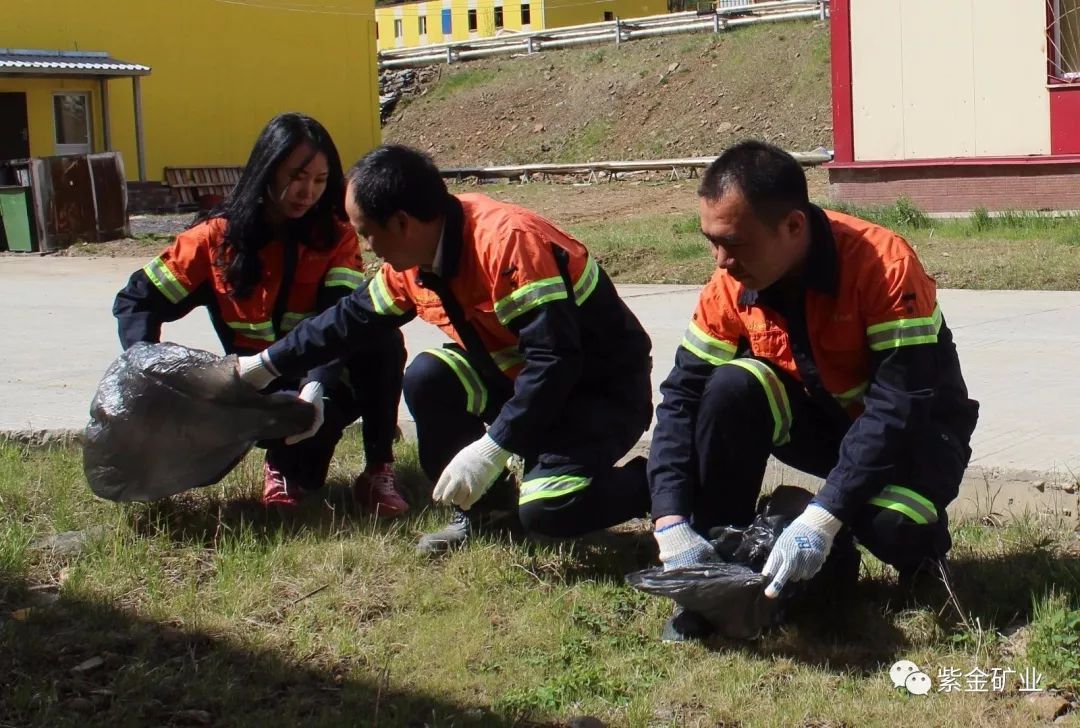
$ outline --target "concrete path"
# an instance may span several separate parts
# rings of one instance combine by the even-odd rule
[[[1007,487],[1004,497],[1024,502],[1015,484],[1041,483],[1042,493],[1058,484],[1068,488],[1080,470],[1080,292],[946,291],[940,293],[942,309],[955,335],[969,389],[981,403],[981,419],[973,441],[972,482],[991,482]],[[4,307],[0,359],[0,433],[79,429],[85,425],[90,401],[101,375],[119,352],[111,306],[114,296],[138,262],[129,258],[51,258],[0,256],[0,296]],[[696,286],[628,285],[619,289],[654,339],[654,389],[666,375],[697,296]],[[206,315],[199,312],[165,328],[165,338],[214,351],[220,350]],[[410,355],[443,342],[441,332],[416,320],[404,329]],[[1063,490],[1068,509],[1072,495]]]

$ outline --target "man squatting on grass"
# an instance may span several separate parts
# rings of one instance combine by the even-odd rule
[[[433,497],[456,507],[447,528],[421,538],[419,549],[431,553],[463,544],[484,519],[489,524],[497,511],[517,507],[524,528],[552,536],[571,537],[614,525],[649,512],[649,497],[644,457],[614,467],[645,432],[652,417],[650,339],[585,246],[533,212],[477,194],[451,195],[431,159],[402,146],[383,146],[367,154],[347,174],[346,210],[353,226],[385,263],[373,279],[320,315],[305,322],[259,355],[240,358],[241,377],[262,389],[279,376],[293,376],[349,354],[370,336],[402,326],[416,316],[440,328],[454,343],[419,354],[405,372],[403,394],[416,422],[420,465],[435,486]],[[516,505],[506,462],[514,453],[524,458],[525,472]]]
[[[703,535],[716,525],[746,525],[751,521],[769,456],[826,480],[824,486],[800,516],[779,537],[762,572],[771,579],[765,595],[775,598],[788,582],[809,579],[820,570],[839,531],[845,528],[876,557],[897,568],[904,582],[924,563],[942,559],[951,546],[945,507],[955,498],[970,455],[969,442],[977,420],[978,403],[969,398],[950,331],[937,304],[935,284],[904,239],[883,227],[809,204],[804,171],[790,155],[771,145],[746,141],[725,151],[705,172],[699,191],[701,230],[711,245],[718,268],[702,292],[662,393],[648,466],[655,532],[665,570],[705,562],[715,553]],[[669,627],[684,637],[702,628],[701,619],[676,614]]]
[[[714,526],[750,523],[769,455],[826,480],[821,492],[779,538],[765,567],[768,597],[776,597],[787,583],[815,576],[844,526],[875,555],[908,577],[928,560],[941,560],[951,546],[945,506],[955,498],[968,458],[979,405],[968,397],[952,338],[937,304],[935,285],[903,238],[877,225],[810,205],[802,167],[781,149],[747,141],[728,150],[707,169],[700,190],[702,232],[712,245],[718,269],[704,289],[663,391],[648,467],[648,482],[661,560],[667,570],[702,563],[715,554],[703,535]],[[363,158],[349,173],[347,208],[354,227],[387,262],[371,282],[255,357],[241,358],[241,375],[257,387],[344,355],[369,331],[399,326],[417,315],[442,329],[456,343],[420,354],[405,373],[404,396],[417,422],[421,466],[435,484],[434,498],[457,506],[451,526],[420,541],[425,552],[462,544],[478,524],[475,512],[503,505],[496,497],[510,490],[505,467],[511,452],[525,457],[526,473],[519,498],[521,521],[531,531],[573,537],[641,514],[646,504],[639,462],[612,467],[646,429],[649,418],[649,339],[581,243],[527,210],[476,195],[450,196],[430,159],[404,147],[381,147]]]

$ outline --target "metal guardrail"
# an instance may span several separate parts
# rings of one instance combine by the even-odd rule
[[[574,26],[408,48],[389,49],[378,52],[378,69],[403,68],[487,57],[503,54],[532,54],[543,50],[609,42],[619,43],[642,38],[690,32],[718,32],[750,24],[828,17],[829,0],[778,0],[731,7],[720,7],[705,13],[692,11],[624,20],[619,19]]]
[[[528,182],[533,177],[544,177],[550,175],[587,175],[590,180],[597,180],[605,173],[609,180],[621,173],[656,171],[670,171],[674,177],[682,169],[689,169],[693,175],[698,169],[704,169],[715,160],[716,156],[651,160],[605,161],[578,163],[544,163],[479,167],[442,168],[441,173],[444,178],[460,180],[471,177],[482,179],[520,179]],[[822,149],[807,152],[789,152],[802,166],[815,166],[832,161],[832,152]]]

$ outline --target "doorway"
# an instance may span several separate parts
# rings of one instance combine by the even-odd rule
[[[30,154],[29,136],[26,97],[26,93],[16,92],[2,92],[0,96],[0,160],[29,158]]]

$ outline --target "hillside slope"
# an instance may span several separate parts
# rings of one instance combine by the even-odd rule
[[[384,141],[406,143],[429,151],[441,165],[576,161],[710,155],[745,136],[765,139],[795,151],[832,146],[828,25],[818,21],[751,26],[720,35],[696,34],[540,53],[529,57],[488,59],[440,67],[435,79],[417,96],[404,99],[384,126]]]

